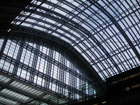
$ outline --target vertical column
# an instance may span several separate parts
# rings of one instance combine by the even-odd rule
[[[76,59],[74,59],[74,87],[77,91],[77,76],[76,65]],[[74,98],[77,98],[77,92],[76,90],[75,93]]]
[[[50,59],[48,60],[51,60],[47,62],[47,67],[46,74],[51,77],[51,71],[52,67],[53,53],[54,46],[50,46],[48,47],[49,49],[48,57],[49,55]],[[47,81],[48,84],[47,88],[52,90],[52,83],[49,77]],[[51,49],[51,47],[52,47],[52,48]],[[50,85],[51,85],[51,86],[50,87]]]
[[[62,81],[62,74],[61,76],[62,71],[62,67],[60,67],[59,69],[58,67],[59,76],[59,80]],[[59,48],[59,54],[60,52],[58,61],[61,63],[62,62],[62,58],[61,57],[62,52]],[[61,93],[61,85],[59,83],[58,88],[58,92]]]
[[[21,40],[21,42],[19,46],[20,46],[16,59],[17,62],[16,63],[14,66],[13,73],[13,75],[17,75],[17,71],[18,71],[19,64],[23,50],[23,48],[25,44],[25,38],[24,36]],[[23,39],[23,40],[22,41],[22,39]]]
[[[67,68],[64,68],[64,72],[65,70],[64,75],[64,82],[66,85],[66,79],[67,77],[66,76]],[[66,63],[66,51],[64,51],[64,65],[67,66]],[[64,88],[64,96],[66,94],[65,91],[66,87],[62,87]]]
[[[84,68],[84,72],[83,83],[83,91],[84,95],[83,93],[83,99],[86,100],[86,78],[85,80],[86,76],[85,71],[86,68]]]
[[[45,77],[45,86],[44,84],[45,88],[49,88],[48,85],[49,87],[48,78],[50,77]],[[49,50],[47,46],[47,44],[42,45],[46,47],[46,55],[48,56],[48,50]],[[47,68],[48,70],[47,64],[44,65],[46,65],[46,68],[44,69],[46,69],[44,73],[48,74],[47,73]],[[47,56],[45,59],[46,62],[44,63],[47,63],[48,62],[48,58]]]
[[[62,94],[64,94],[64,89],[65,91],[64,86],[65,82],[64,78],[65,72],[65,66],[63,66],[62,73],[62,79],[63,83],[62,88]],[[65,57],[63,56],[63,57],[62,64],[65,65]],[[63,55],[65,54],[65,51],[63,51]]]
[[[63,82],[64,84],[64,66],[60,68],[59,71],[59,80]],[[62,56],[63,52],[62,50],[59,50],[61,54],[60,55],[60,60],[59,60],[61,64],[64,64],[64,57]],[[59,91],[62,95],[63,93],[63,85],[61,85],[59,89]]]
[[[69,83],[70,87],[73,87],[72,80],[73,82],[72,77],[72,72],[73,71],[69,70]],[[73,98],[73,92],[72,88],[69,88],[69,89],[71,93],[71,98]],[[69,67],[71,70],[72,68],[71,59],[70,58]]]
[[[81,91],[82,89],[82,83],[81,79],[82,79],[80,75],[79,77],[79,90]],[[82,99],[82,94],[80,91],[79,98]]]
[[[32,66],[33,69],[36,70],[36,68],[38,60],[38,55],[40,47],[39,42],[36,43],[36,48],[33,59]],[[29,82],[30,80],[33,84],[34,81],[35,73],[34,71],[30,71],[30,75]]]

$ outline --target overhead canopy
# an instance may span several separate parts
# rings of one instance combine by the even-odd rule
[[[98,82],[101,80],[103,85],[106,79],[122,72],[129,70],[138,66],[140,66],[140,17],[140,2],[137,0],[31,0],[19,0],[5,0],[0,7],[0,24],[2,24],[0,27],[0,31],[2,35],[6,35],[4,33],[11,35],[22,35],[26,36],[28,35],[41,37],[43,40],[48,39],[55,42],[60,44],[67,52],[75,50],[75,55],[79,58],[84,62],[89,73],[94,74],[93,78],[96,78],[93,82]],[[17,76],[13,77],[10,72],[4,71],[1,66],[0,71],[0,103],[5,104],[11,104],[15,105],[24,104],[28,104],[33,105],[38,103],[35,102],[41,102],[40,104],[44,105],[51,104],[61,104],[68,103],[72,101],[78,101],[71,98],[69,93],[65,92],[66,95],[59,94],[38,85],[27,80]],[[16,66],[16,60],[4,54],[1,62],[7,59],[10,61],[9,65],[13,61]],[[77,97],[81,96],[83,99],[83,87],[78,90],[74,88],[74,93],[79,92],[80,96],[76,95]],[[46,77],[48,76],[42,73],[42,77],[45,75],[46,79],[49,78],[53,79],[52,77]],[[4,40],[0,40],[0,46],[2,46]],[[65,88],[65,86],[61,85],[60,84],[60,88]],[[59,84],[59,81],[54,79],[54,81]],[[72,90],[70,86],[66,86],[71,90]],[[93,94],[96,94],[94,90],[90,89],[93,90]],[[16,43],[18,47],[18,40]],[[87,94],[85,91],[85,97]],[[0,49],[0,54],[2,53]],[[39,74],[37,70],[37,75]],[[90,88],[93,88],[92,85]],[[30,46],[32,49],[34,48]],[[98,74],[98,76],[94,75]]]
[[[88,0],[32,0],[31,4],[26,7],[24,11],[21,12],[20,15],[15,18],[12,22],[13,27],[11,26],[13,33],[17,31],[19,27],[23,29],[19,31],[31,32],[31,30],[37,30],[47,33],[45,35],[54,36],[72,45],[67,50],[75,49],[89,62],[89,66],[93,68],[99,75],[103,80],[110,77],[120,73],[134,68],[140,64],[140,21],[139,17],[140,13],[140,3],[136,0],[116,0],[118,1],[110,0],[103,1],[99,0],[99,1]],[[28,27],[28,29],[24,30],[25,27]]]

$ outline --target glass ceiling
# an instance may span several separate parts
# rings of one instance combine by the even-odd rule
[[[74,48],[86,59],[103,80],[110,77],[120,73],[131,69],[136,67],[140,65],[140,17],[139,19],[140,13],[140,2],[137,0],[101,0],[97,1],[87,0],[32,0],[31,4],[26,7],[25,10],[20,13],[11,24],[15,25],[28,27],[28,30],[36,29],[45,32],[50,35],[55,36],[65,41],[70,44]],[[71,48],[65,49],[70,50]]]

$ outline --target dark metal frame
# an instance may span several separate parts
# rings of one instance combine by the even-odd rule
[[[138,16],[140,12],[139,2],[137,0],[135,3],[131,0],[127,1],[111,1],[107,0],[103,1],[84,0],[86,1],[79,0],[70,2],[65,0],[59,0],[54,5],[53,1],[43,0],[38,0],[41,2],[38,6],[37,1],[31,2],[24,10],[24,12],[22,13],[13,21],[10,27],[11,31],[5,39],[0,52],[0,59],[10,58],[16,65],[14,69],[15,70],[13,75],[15,76],[17,68],[18,68],[22,50],[18,54],[18,59],[14,60],[3,53],[5,47],[7,42],[8,38],[12,36],[23,36],[23,38],[28,34],[32,39],[37,38],[42,38],[42,41],[47,41],[56,45],[64,50],[66,49],[65,57],[69,54],[72,56],[76,57],[78,63],[81,62],[85,64],[85,69],[83,73],[85,77],[83,77],[72,70],[67,68],[69,71],[76,75],[79,75],[84,81],[89,76],[92,80],[89,82],[94,81],[93,87],[97,89],[95,89],[97,94],[104,91],[105,79],[125,71],[133,68],[140,65],[140,36],[139,38],[140,33],[138,28],[140,27],[140,20]],[[59,67],[66,68],[66,66],[58,62],[38,51],[39,47],[34,48],[28,45],[30,51],[30,49],[40,55],[48,59],[51,63],[55,64]],[[60,5],[65,5],[73,10],[71,11]],[[66,84],[62,83],[59,81],[55,80],[63,86],[61,87],[66,87]],[[44,4],[48,5],[52,8],[46,8],[41,5]],[[37,62],[33,63],[32,68],[36,67]],[[61,14],[59,11],[55,10],[57,9],[65,13],[66,15]],[[53,20],[55,23],[45,20],[47,19]],[[22,26],[23,22],[25,24],[29,24],[29,26]],[[39,16],[40,17],[33,17],[33,13]],[[36,29],[35,30],[35,26],[41,28],[42,30]],[[79,91],[70,87],[68,87],[76,92]],[[34,57],[34,61],[37,61],[39,59],[36,57]],[[35,22],[27,21],[27,19],[31,19]],[[30,14],[29,15],[23,14],[25,12]],[[20,47],[21,46],[25,44],[26,43],[21,43]],[[123,2],[127,5],[127,7],[121,2]],[[34,75],[33,71],[31,71],[31,74]],[[33,81],[34,77],[29,80]],[[45,25],[51,26],[47,28]],[[37,41],[38,45],[41,43]],[[45,75],[38,72],[38,74]],[[48,74],[47,77],[51,78]],[[18,21],[20,23],[17,25]],[[25,68],[30,68],[29,66]]]

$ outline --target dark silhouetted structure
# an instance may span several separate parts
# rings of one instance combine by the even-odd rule
[[[108,79],[113,80],[117,76],[139,67],[140,65],[140,2],[137,0],[1,0],[0,3],[0,72],[0,105],[64,105],[85,103],[94,100],[92,105],[109,104],[110,100],[115,100],[115,98],[110,99],[108,95],[115,91],[107,91],[107,87],[113,84],[117,85],[118,80],[114,80],[113,82],[107,82]],[[123,103],[127,103],[133,96],[123,96],[119,102]],[[132,87],[139,87],[139,83],[135,83]],[[129,87],[125,87],[128,92],[131,86]],[[133,102],[139,98],[137,95]]]

